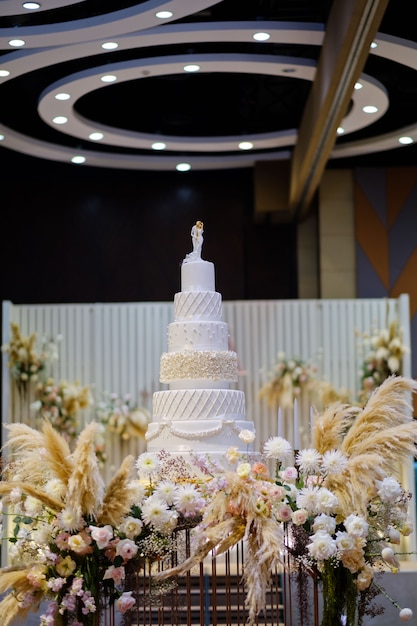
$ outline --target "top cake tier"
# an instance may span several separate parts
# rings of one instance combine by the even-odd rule
[[[200,259],[189,261],[185,260],[181,266],[181,288],[182,292],[215,292],[215,272],[213,263]]]

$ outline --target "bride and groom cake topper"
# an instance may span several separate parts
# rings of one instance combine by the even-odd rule
[[[204,225],[202,221],[198,220],[193,226],[191,230],[191,236],[193,248],[192,252],[188,253],[185,258],[184,262],[197,260],[201,258],[201,253],[203,241],[203,231]]]

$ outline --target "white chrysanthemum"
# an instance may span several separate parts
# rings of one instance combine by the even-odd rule
[[[133,502],[139,506],[145,497],[146,493],[146,488],[144,484],[138,480],[134,480],[129,482],[128,487],[132,495]]]
[[[35,517],[39,514],[41,513],[43,506],[41,502],[37,499],[31,496],[27,496],[24,502],[24,508],[27,514],[31,517]]]
[[[138,475],[141,476],[148,477],[156,474],[160,464],[158,457],[152,453],[147,452],[140,454],[136,461],[136,467],[138,471]]]
[[[177,488],[175,484],[172,481],[166,480],[158,484],[154,492],[154,495],[161,498],[165,502],[169,505],[173,505],[175,495]]]
[[[378,483],[378,494],[383,502],[395,502],[402,494],[402,490],[401,486],[397,480],[393,477],[389,476],[390,477],[385,477],[382,481]]]
[[[56,499],[63,499],[66,493],[66,488],[63,482],[57,478],[49,479],[45,485],[45,492]]]
[[[319,488],[316,486],[309,486],[301,489],[298,494],[296,500],[297,507],[306,509],[310,513],[317,513],[318,509],[317,505]]]
[[[344,524],[345,528],[348,533],[355,537],[360,537],[364,538],[367,536],[369,524],[360,516],[355,514],[351,514],[345,519]]]
[[[281,437],[271,437],[264,443],[264,453],[267,458],[271,458],[281,462],[285,461],[291,456],[292,452],[292,448],[290,443],[285,439]]]
[[[70,531],[78,530],[84,526],[83,521],[81,517],[77,511],[71,507],[67,506],[67,507],[61,510],[57,517],[58,525],[62,530]]]
[[[323,561],[328,559],[332,556],[337,552],[336,542],[327,532],[323,531],[319,531],[311,536],[311,543],[307,545],[307,550],[311,556],[319,561]]]
[[[342,473],[346,469],[348,462],[348,458],[339,450],[330,450],[325,452],[322,458],[322,466],[321,470],[323,474],[330,475],[337,475]]]
[[[317,495],[317,509],[325,513],[335,513],[338,505],[338,499],[336,495],[328,489],[324,488],[319,488]]]
[[[315,533],[321,530],[328,532],[326,533],[333,534],[336,527],[336,522],[335,518],[331,516],[324,513],[322,513],[315,517],[312,527]]]
[[[185,514],[196,513],[200,511],[203,504],[203,500],[200,494],[194,485],[180,485],[177,490],[174,497],[174,503],[176,507],[181,513]]]
[[[153,526],[157,529],[163,528],[169,522],[169,510],[167,504],[159,498],[155,496],[151,496],[146,500],[145,500],[142,506],[142,516],[145,524]]]
[[[321,458],[321,454],[316,450],[311,448],[309,449],[304,449],[299,451],[296,457],[296,464],[299,469],[300,473],[309,475],[318,473],[320,468]]]

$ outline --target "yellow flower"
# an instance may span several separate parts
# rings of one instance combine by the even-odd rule
[[[56,566],[56,570],[59,575],[63,577],[66,577],[70,575],[74,572],[76,568],[76,563],[69,555],[59,561]]]

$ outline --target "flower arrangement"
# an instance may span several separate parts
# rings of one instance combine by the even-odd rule
[[[362,343],[361,349],[364,354],[364,361],[360,372],[361,388],[359,395],[360,402],[364,404],[374,389],[378,386],[388,377],[394,374],[401,375],[402,371],[402,364],[404,355],[408,352],[408,348],[403,344],[402,333],[397,320],[394,320],[385,328],[381,330],[374,328],[370,333],[364,333],[361,338]]]
[[[78,436],[80,428],[79,419],[79,412],[92,404],[92,398],[89,386],[83,386],[77,381],[71,384],[63,380],[58,383],[52,378],[48,378],[45,382],[39,382],[35,388],[35,400],[31,406],[41,420],[47,419],[56,430],[68,439],[68,441],[72,441]]]
[[[37,382],[45,372],[48,362],[52,362],[58,358],[57,348],[55,343],[43,337],[40,348],[37,344],[37,333],[32,333],[26,337],[22,335],[19,325],[12,321],[10,325],[11,331],[10,343],[2,345],[2,351],[9,355],[8,364],[12,378],[18,386],[19,391],[26,391],[27,385],[33,382]]]
[[[228,470],[205,455],[193,455],[189,458],[144,452],[136,460],[129,455],[106,488],[102,480],[93,446],[97,423],[88,424],[79,436],[74,451],[47,420],[39,432],[21,424],[10,424],[7,445],[12,455],[4,468],[0,491],[13,523],[10,540],[12,565],[0,570],[0,593],[9,592],[0,603],[0,624],[10,626],[15,617],[23,618],[46,598],[49,607],[40,619],[40,626],[51,626],[61,616],[70,626],[95,625],[95,616],[110,604],[127,614],[137,602],[133,590],[126,587],[128,568],[166,561],[165,567],[147,568],[161,592],[173,577],[183,574],[211,554],[220,554],[243,541],[245,557],[244,577],[249,624],[256,624],[273,568],[284,565],[300,583],[300,571],[316,576],[322,586],[324,609],[321,626],[359,626],[366,612],[375,612],[373,598],[384,590],[377,583],[377,572],[382,569],[399,570],[399,539],[412,531],[408,513],[409,496],[395,474],[403,460],[414,454],[417,438],[417,422],[411,418],[410,395],[417,390],[417,381],[393,376],[376,389],[364,408],[336,403],[314,418],[314,448],[299,451],[295,458],[290,443],[281,437],[271,437],[263,444],[263,455],[250,455],[231,447],[227,452]],[[172,567],[172,552],[175,548],[175,528],[189,523],[192,551]],[[249,445],[253,439],[253,432],[241,431],[241,440]],[[300,610],[305,606],[304,586],[299,584]],[[400,608],[400,619],[411,619],[412,611]]]
[[[318,379],[317,374],[317,366],[311,363],[305,362],[299,359],[292,358],[292,359],[287,358],[284,352],[279,352],[277,356],[277,361],[272,370],[268,375],[269,380],[262,386],[259,392],[259,398],[266,398],[269,406],[273,407],[292,408],[294,405],[294,401],[303,391],[307,391],[313,395],[316,406],[325,406],[330,403],[338,401],[347,401],[348,395],[342,391],[338,393],[328,381]]]
[[[138,407],[132,403],[130,394],[126,394],[123,398],[113,392],[105,401],[98,403],[96,410],[97,419],[111,432],[118,434],[123,440],[127,440],[133,437],[139,437],[144,439],[149,420],[149,412],[144,408]]]

